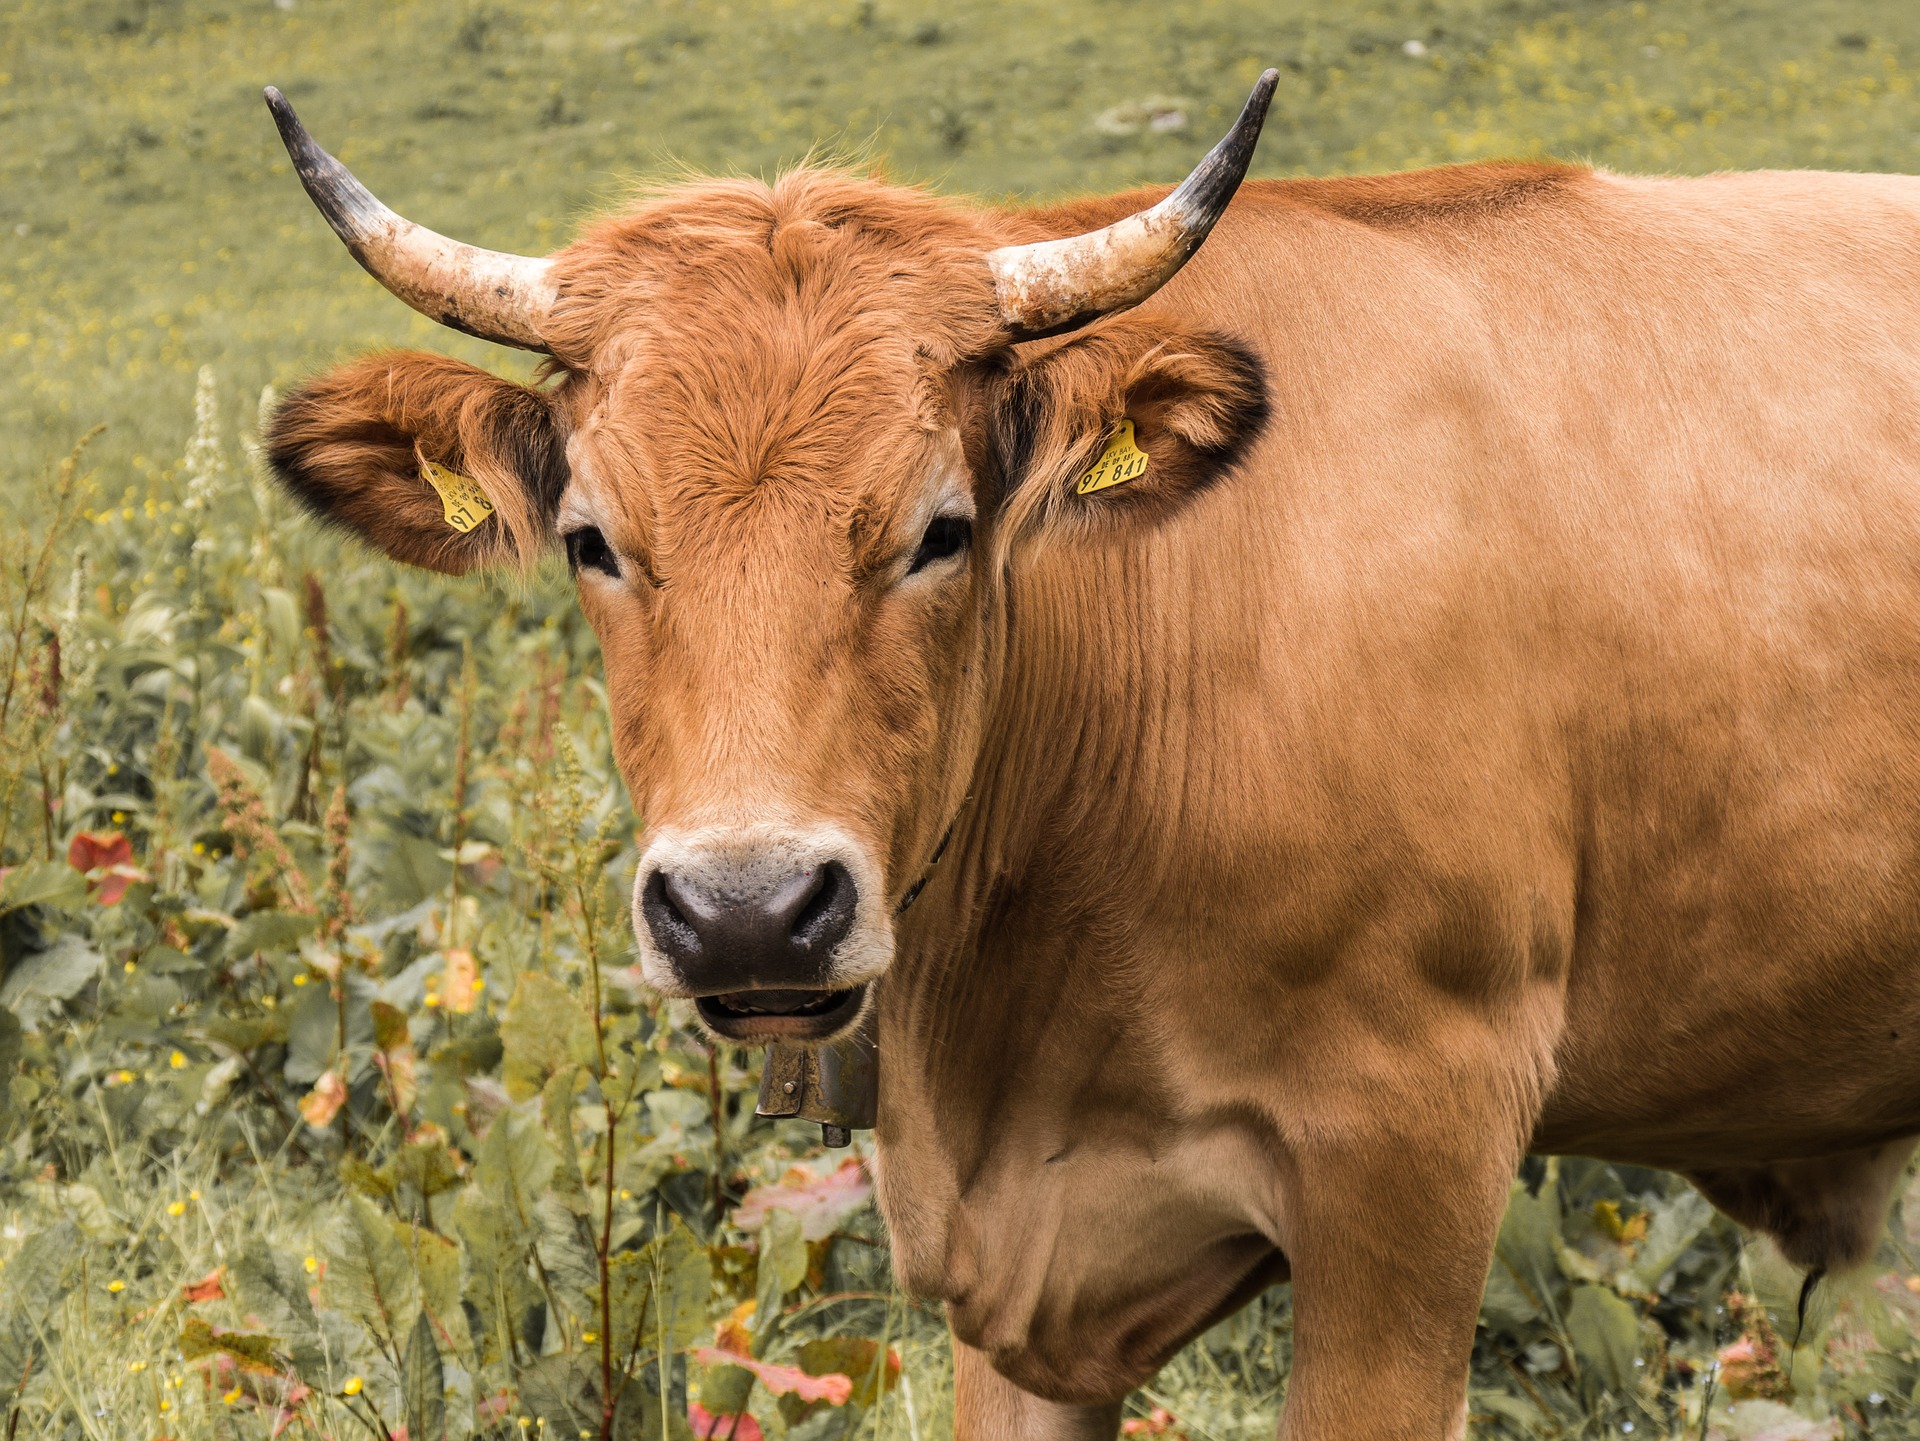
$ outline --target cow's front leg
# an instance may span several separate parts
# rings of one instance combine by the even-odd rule
[[[1479,1307],[1508,1190],[1520,1156],[1519,1144],[1485,1144],[1492,1119],[1467,1113],[1456,1116],[1453,1135],[1383,1134],[1365,1140],[1349,1137],[1299,1156],[1301,1170],[1288,1198],[1289,1257],[1293,1276],[1294,1361],[1279,1434],[1284,1441],[1455,1441],[1463,1435],[1465,1386]]]
[[[1054,1403],[1028,1393],[998,1374],[982,1352],[963,1343],[957,1337],[953,1339],[955,1408],[954,1415],[954,1441],[1113,1441],[1119,1426],[1122,1402],[1089,1406]]]

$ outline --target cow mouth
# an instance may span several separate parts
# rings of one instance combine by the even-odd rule
[[[763,988],[734,991],[696,998],[696,1007],[704,1023],[718,1035],[737,1042],[758,1044],[773,1041],[820,1041],[837,1033],[857,1015],[865,998],[865,983],[842,990]]]

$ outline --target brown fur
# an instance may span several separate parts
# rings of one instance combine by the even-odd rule
[[[266,438],[268,459],[287,488],[316,515],[369,537],[397,559],[452,575],[499,563],[526,563],[548,546],[554,508],[566,483],[565,457],[545,396],[447,357],[394,351],[343,366],[293,392],[276,410]],[[478,480],[497,512],[464,535],[446,524],[440,500],[420,472],[423,458]]]
[[[604,223],[562,254],[552,418],[570,464],[558,525],[597,524],[627,569],[580,583],[605,653],[617,755],[640,810],[659,826],[764,814],[835,823],[869,849],[898,897],[955,824],[880,987],[879,1191],[903,1281],[945,1300],[961,1347],[959,1435],[1108,1435],[1116,1398],[1260,1286],[1291,1275],[1297,1328],[1288,1438],[1456,1435],[1475,1315],[1510,1177],[1529,1148],[1676,1167],[1811,1268],[1858,1259],[1920,1119],[1920,352],[1920,181],[1785,174],[1643,181],[1552,167],[1469,167],[1418,176],[1248,185],[1196,259],[1151,302],[1075,337],[1007,352],[996,330],[985,248],[1104,224],[1151,194],[1006,215],[830,174],[689,186]],[[407,427],[364,372],[309,392],[283,466],[307,465],[322,503],[398,555],[441,555],[438,519],[404,494]],[[978,505],[979,540],[964,566],[902,579],[928,510],[955,483]],[[1122,412],[1138,420],[1154,463],[1141,491],[1072,496],[1072,479]],[[422,368],[411,417],[465,415],[474,380]]]

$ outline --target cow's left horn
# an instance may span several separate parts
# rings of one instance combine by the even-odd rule
[[[1202,244],[1234,195],[1248,167],[1279,77],[1276,69],[1263,72],[1230,132],[1209,152],[1178,188],[1153,207],[1098,230],[1075,236],[1000,248],[988,254],[1001,313],[1014,340],[1028,340],[1061,333],[1146,300],[1175,274]]]
[[[264,96],[298,175],[309,196],[359,263],[397,297],[431,319],[481,338],[534,351],[547,351],[542,329],[557,295],[549,260],[492,251],[457,242],[405,219],[380,202],[337,160],[312,139],[281,92],[270,85]]]

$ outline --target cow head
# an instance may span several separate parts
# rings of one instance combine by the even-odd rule
[[[551,357],[543,383],[524,387],[440,356],[379,354],[325,374],[290,396],[273,417],[267,450],[281,479],[309,508],[402,560],[453,574],[563,547],[603,649],[617,760],[647,827],[633,904],[643,975],[663,994],[695,998],[705,1024],[733,1041],[822,1040],[850,1028],[894,953],[894,925],[963,807],[990,705],[1000,584],[1023,542],[1050,531],[1075,543],[1113,543],[1208,482],[1263,414],[1262,383],[1253,360],[1222,339],[1125,316],[1057,345],[1024,346],[1145,300],[1197,249],[1241,179],[1274,84],[1269,71],[1233,130],[1182,186],[1157,205],[1090,234],[1016,244],[1018,219],[833,172],[798,170],[773,185],[712,181],[671,190],[545,260],[503,255],[448,241],[389,212],[310,139],[276,90],[267,95],[303,183],[358,259],[399,297],[445,324]],[[1073,484],[1125,416],[1151,462],[1139,480],[1080,498]]]

